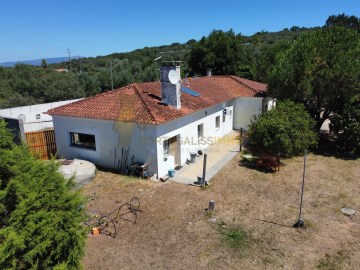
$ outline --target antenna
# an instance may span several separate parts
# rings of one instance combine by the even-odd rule
[[[181,79],[178,73],[174,70],[170,70],[168,74],[168,78],[170,82],[170,83],[175,84],[177,84],[180,80]]]
[[[185,83],[186,83],[189,88],[190,86],[190,82],[189,84],[188,77],[189,73],[186,73],[186,74],[183,80],[181,81]]]

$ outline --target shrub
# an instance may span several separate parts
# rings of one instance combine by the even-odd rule
[[[279,154],[288,156],[300,154],[305,150],[316,145],[318,140],[316,132],[313,129],[315,123],[305,109],[303,105],[295,103],[291,101],[286,101],[282,102],[279,102],[275,108],[262,114],[251,122],[249,130],[249,134],[250,140],[256,144],[262,151],[275,155]]]
[[[64,179],[62,175],[57,171],[57,166],[54,161],[48,163],[38,160],[30,154],[26,147],[14,145],[11,137],[5,128],[5,123],[0,120],[0,135],[6,134],[0,137],[0,211],[0,269],[49,269],[53,268],[64,269],[78,269],[82,258],[85,238],[85,233],[80,224],[84,217],[83,200],[78,191],[73,190],[73,183]]]
[[[351,104],[347,104],[341,114],[336,112],[331,120],[333,126],[333,130],[338,133],[339,140],[339,144],[346,150],[355,152],[360,153],[360,100]]]

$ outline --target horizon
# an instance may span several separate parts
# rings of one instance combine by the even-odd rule
[[[299,3],[290,3],[284,0],[279,0],[273,3],[262,0],[253,3],[231,0],[220,3],[216,2],[202,1],[192,2],[185,0],[177,5],[170,5],[163,1],[150,2],[142,0],[123,3],[111,0],[104,1],[100,4],[91,3],[81,0],[77,2],[66,0],[60,3],[49,3],[42,0],[33,3],[23,0],[19,0],[15,3],[11,2],[3,3],[3,14],[0,18],[0,23],[7,26],[0,29],[0,63],[49,58],[68,57],[67,48],[71,49],[71,56],[92,57],[102,56],[114,53],[123,53],[146,47],[169,45],[173,43],[184,43],[192,39],[199,40],[204,36],[208,36],[213,29],[226,31],[233,29],[234,33],[249,36],[261,31],[276,32],[294,26],[310,28],[323,26],[329,16],[343,13],[360,17],[360,2],[356,0],[341,1],[337,0],[322,0],[314,1],[306,0]]]

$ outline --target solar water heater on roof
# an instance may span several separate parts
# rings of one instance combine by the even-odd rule
[[[186,87],[182,86],[181,87],[181,91],[188,94],[196,97],[202,95],[196,91]]]

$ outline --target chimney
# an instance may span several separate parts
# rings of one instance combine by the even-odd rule
[[[162,103],[169,105],[177,109],[181,109],[180,93],[181,95],[180,74],[180,67],[179,62],[169,62],[160,67],[161,94],[162,99]]]
[[[211,68],[207,68],[207,76],[210,77],[212,76],[212,69]]]

